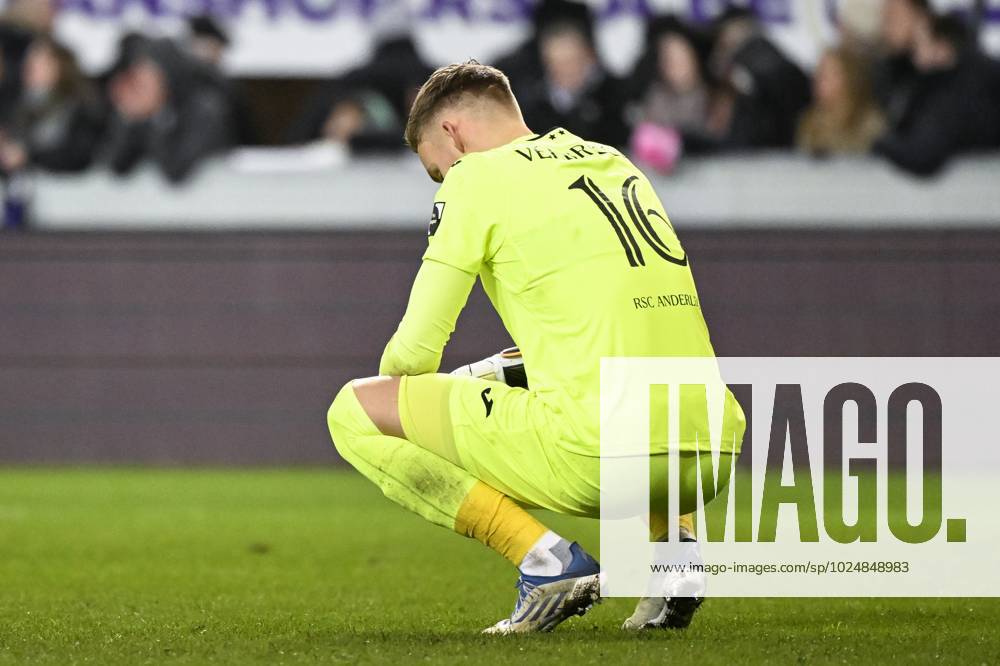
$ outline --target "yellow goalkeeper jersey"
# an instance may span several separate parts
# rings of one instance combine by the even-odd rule
[[[531,390],[559,415],[561,444],[583,455],[598,455],[601,357],[630,356],[715,357],[690,268],[690,260],[647,178],[620,152],[558,128],[487,151],[468,154],[452,166],[436,196],[424,260],[442,263],[478,276],[504,324],[522,352]],[[723,440],[740,442],[744,416],[730,394],[727,400]],[[653,438],[653,452],[662,451],[667,442]],[[682,451],[694,449],[695,442],[681,442]]]

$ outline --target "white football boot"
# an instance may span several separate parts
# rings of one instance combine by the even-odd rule
[[[645,597],[640,599],[633,613],[622,625],[622,629],[633,631],[658,628],[679,629],[687,628],[691,623],[695,613],[704,601],[707,584],[707,579],[704,571],[694,571],[688,570],[664,574],[662,584],[663,596]],[[685,556],[677,561],[703,564],[700,549],[696,540],[692,538],[683,538]]]

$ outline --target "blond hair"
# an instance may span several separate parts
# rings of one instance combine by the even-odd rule
[[[415,152],[421,140],[422,132],[427,124],[436,113],[447,106],[460,102],[465,96],[472,96],[478,99],[488,99],[516,110],[517,106],[507,76],[497,68],[481,64],[474,60],[470,60],[464,63],[458,63],[442,67],[433,72],[418,92],[411,108],[405,130],[405,142]]]

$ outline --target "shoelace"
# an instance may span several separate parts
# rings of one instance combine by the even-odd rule
[[[515,587],[519,591],[518,599],[511,617],[515,617],[521,609],[524,602],[528,596],[537,586],[523,579],[523,577],[519,577]]]

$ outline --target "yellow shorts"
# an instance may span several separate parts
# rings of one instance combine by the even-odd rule
[[[600,458],[573,453],[559,446],[562,437],[558,416],[531,391],[473,377],[437,374],[402,377],[398,396],[400,418],[407,440],[454,463],[475,477],[526,506],[549,509],[564,514],[597,518],[600,512]],[[691,504],[697,490],[697,453],[681,452],[680,493],[682,509]],[[666,470],[666,456],[651,456],[651,470],[661,466]]]
[[[451,461],[475,477],[523,504],[573,515],[597,516],[599,512],[599,458],[582,456],[565,451],[554,443],[559,440],[552,426],[553,419],[548,407],[531,391],[473,377],[441,374],[402,377],[398,398],[401,423],[408,440]]]

